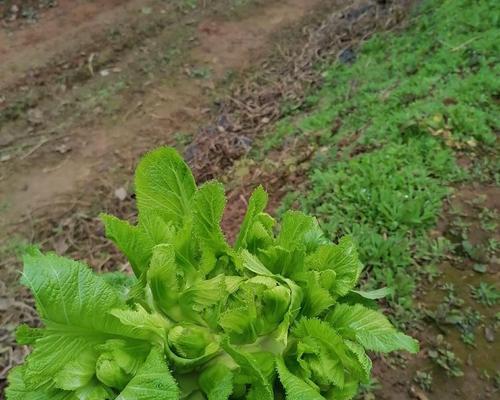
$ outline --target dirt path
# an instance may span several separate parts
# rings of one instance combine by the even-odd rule
[[[184,133],[193,131],[231,75],[249,67],[265,54],[274,32],[302,18],[318,4],[320,0],[296,0],[270,1],[247,5],[242,18],[235,9],[232,13],[222,12],[228,1],[211,1],[210,6],[189,12],[181,8],[153,1],[118,1],[82,3],[71,9],[68,1],[61,1],[59,7],[49,11],[39,23],[10,35],[2,31],[0,38],[0,52],[2,58],[3,116],[0,120],[0,148],[1,154],[0,193],[5,223],[11,223],[38,207],[52,203],[60,196],[92,182],[96,174],[112,174],[117,172],[117,156],[119,161],[135,159],[138,153],[161,143],[175,143]],[[150,55],[160,48],[171,58],[160,64]],[[113,30],[118,31],[116,39],[108,39]],[[129,26],[120,31],[128,20]]]
[[[0,83],[0,88],[4,88],[18,80],[20,73],[24,72],[27,66],[31,69],[41,68],[49,62],[57,53],[81,46],[89,42],[95,33],[103,30],[108,25],[125,22],[127,17],[131,14],[137,13],[145,2],[138,0],[103,0],[90,2],[82,1],[63,0],[58,2],[58,7],[47,10],[44,14],[41,21],[30,26],[15,30],[11,29],[0,30],[0,56],[2,60],[0,67],[0,75],[2,79]]]

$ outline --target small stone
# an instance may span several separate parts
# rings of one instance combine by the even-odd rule
[[[487,272],[487,265],[483,264],[474,264],[473,267],[474,272],[483,273]]]
[[[472,366],[473,365],[473,361],[472,356],[470,353],[467,358],[466,364],[469,366]]]
[[[485,338],[489,343],[491,343],[495,341],[495,334],[494,330],[490,327],[486,326],[484,330]]]
[[[10,306],[10,300],[8,298],[0,297],[0,311],[7,311]]]
[[[121,187],[119,188],[117,188],[114,193],[117,198],[121,201],[125,200],[127,196],[127,192],[125,188]]]
[[[71,151],[71,147],[66,144],[61,144],[54,149],[61,154],[64,154],[70,151]]]

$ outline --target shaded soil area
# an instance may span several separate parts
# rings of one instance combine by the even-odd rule
[[[243,18],[236,7],[230,12],[230,1],[213,1],[210,6],[197,8],[189,12],[175,3],[132,1],[114,11],[108,2],[110,20],[104,23],[100,32],[98,26],[86,27],[95,20],[82,19],[84,35],[76,34],[81,42],[75,43],[73,50],[52,51],[51,61],[41,67],[24,64],[25,74],[3,89],[0,125],[2,170],[0,193],[2,197],[7,222],[14,221],[27,212],[51,202],[54,196],[72,192],[81,184],[103,173],[110,174],[124,157],[132,161],[143,151],[161,143],[175,144],[175,140],[185,141],[186,132],[192,132],[210,110],[219,90],[236,74],[263,55],[271,33],[277,29],[301,18],[319,2],[291,0],[285,2],[247,3]],[[24,54],[10,54],[7,49],[6,62],[22,63]],[[48,38],[42,45],[55,46]],[[28,53],[29,60],[39,58]],[[103,18],[103,14],[95,15],[96,19]]]

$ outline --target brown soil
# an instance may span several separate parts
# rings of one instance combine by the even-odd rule
[[[131,49],[123,49],[121,44],[102,43],[113,47],[110,51],[119,53],[117,58],[105,61],[109,69],[96,70],[80,84],[75,74],[67,71],[69,83],[57,94],[58,78],[46,65],[53,65],[53,57],[69,58],[69,68],[73,67],[72,58],[85,53],[85,57],[74,65],[80,71],[90,69],[92,54],[106,53],[106,47],[90,51],[87,47],[111,28],[132,18],[132,27],[151,14],[136,16],[143,10],[156,7],[154,1],[123,1],[86,3],[72,8],[64,1],[38,24],[15,33],[14,38],[6,37],[0,39],[0,49],[5,61],[1,67],[8,71],[1,83],[7,85],[4,110],[20,99],[15,79],[22,81],[21,90],[55,92],[47,95],[37,93],[35,102],[13,120],[4,121],[0,129],[4,142],[0,194],[7,208],[3,222],[13,222],[32,210],[51,203],[55,197],[73,191],[85,182],[92,182],[96,173],[108,173],[114,169],[116,158],[111,154],[119,153],[122,158],[135,159],[140,152],[161,143],[173,143],[174,132],[191,132],[198,125],[213,102],[216,87],[220,87],[225,74],[246,68],[265,54],[272,32],[303,17],[320,2],[315,0],[287,0],[256,5],[241,18],[231,20],[218,15],[216,5],[225,1],[214,2],[214,10],[204,9],[189,16],[173,9],[181,20],[165,33],[154,23],[152,35],[162,39],[174,29],[189,31],[188,46],[181,47],[183,63],[167,69],[168,76],[150,77],[128,70],[139,67],[136,57],[147,57],[149,48],[156,49],[155,37],[149,37],[147,43],[135,43]],[[127,31],[121,35],[126,39],[133,33]],[[196,79],[196,73],[207,75]],[[164,11],[163,7],[151,13]]]

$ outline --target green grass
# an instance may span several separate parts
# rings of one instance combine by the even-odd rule
[[[412,296],[418,282],[451,246],[445,238],[430,239],[429,232],[436,225],[444,199],[450,192],[452,182],[479,177],[483,171],[479,168],[467,173],[457,165],[456,152],[461,151],[469,154],[495,146],[499,120],[500,70],[498,62],[500,3],[490,0],[480,2],[463,0],[443,1],[427,0],[420,5],[407,29],[400,33],[379,34],[368,41],[358,50],[356,60],[352,65],[334,64],[324,69],[324,86],[308,98],[306,115],[302,110],[293,111],[281,121],[275,131],[265,137],[261,146],[265,152],[284,146],[291,137],[298,137],[319,146],[309,169],[309,191],[305,196],[301,193],[293,193],[284,200],[284,208],[294,201],[306,212],[317,215],[324,229],[334,238],[350,232],[358,242],[365,266],[367,287],[391,286],[395,293],[389,301],[401,325],[413,318]]]

